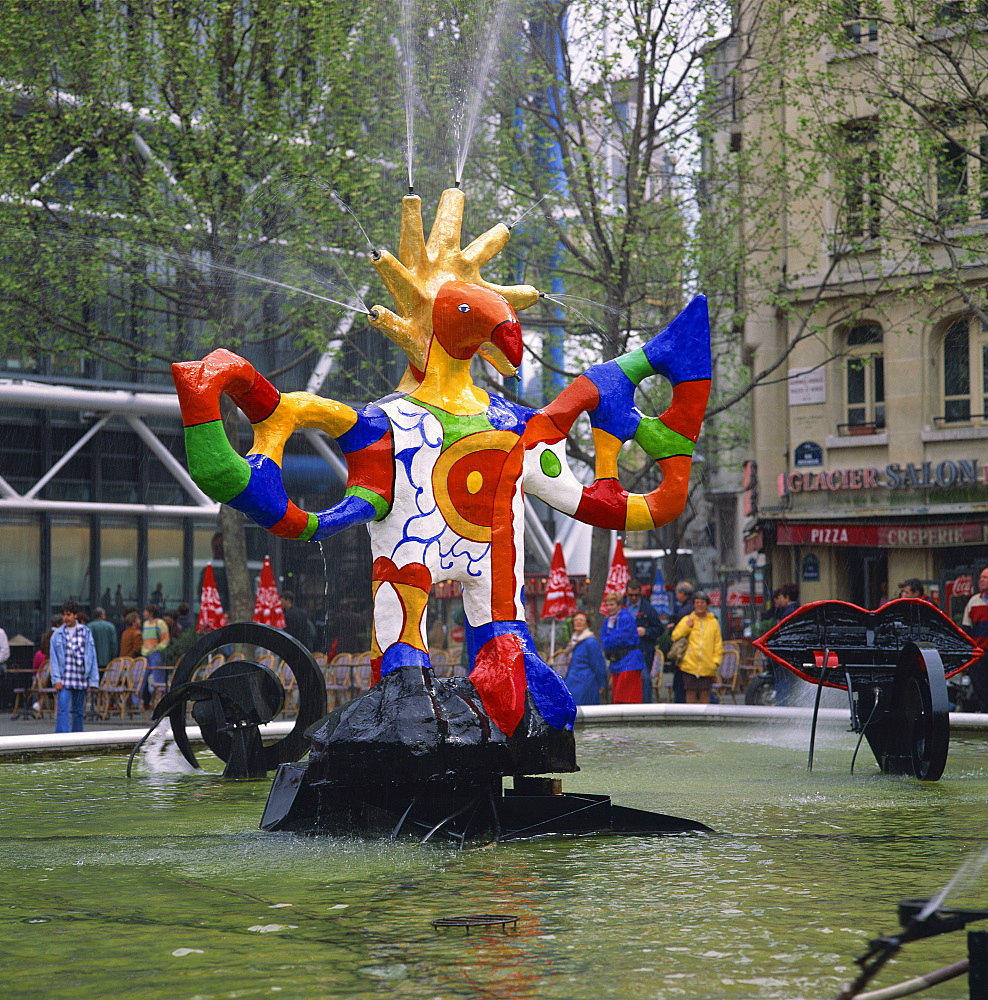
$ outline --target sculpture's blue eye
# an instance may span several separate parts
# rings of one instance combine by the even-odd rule
[[[470,306],[465,303],[458,305],[459,312],[466,313],[470,311]]]

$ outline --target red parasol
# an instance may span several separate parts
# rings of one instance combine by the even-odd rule
[[[216,584],[212,564],[208,562],[203,573],[200,601],[200,609],[196,627],[196,632],[208,632],[226,626],[228,622],[227,617],[222,605]]]
[[[265,556],[260,577],[253,615],[253,622],[269,625],[284,629],[286,625],[282,603],[276,586],[269,556]]]
[[[604,596],[609,593],[624,594],[630,577],[627,561],[624,553],[622,539],[618,537],[604,590]],[[602,599],[600,614],[606,614],[606,607]]]
[[[556,542],[551,564],[546,594],[540,618],[564,619],[574,614],[577,609],[577,605],[569,577],[567,573],[561,544]]]
[[[545,600],[543,606],[541,618],[552,618],[550,646],[550,660],[555,656],[555,627],[557,619],[563,619],[575,613],[577,608],[575,599],[567,572],[561,544],[556,542],[551,564]]]

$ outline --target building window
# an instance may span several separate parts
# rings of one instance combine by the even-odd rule
[[[940,24],[949,24],[957,21],[963,18],[966,4],[961,0],[948,0],[937,5],[936,16],[936,22]]]
[[[137,561],[138,545],[138,530],[136,519],[103,516],[100,520],[100,577],[98,584],[101,591],[100,604],[105,608],[107,618],[122,626],[125,608],[137,606],[139,602]]]
[[[90,604],[90,524],[88,519],[53,515],[51,523],[51,586],[54,611],[61,611],[62,602],[69,599],[78,601],[87,610]]]
[[[963,224],[968,218],[968,155],[964,147],[951,139],[939,146],[937,157],[937,215],[940,220],[952,224]]]
[[[844,188],[845,220],[844,229],[846,236],[861,238],[875,238],[879,236],[881,179],[880,156],[877,146],[877,130],[873,122],[856,124],[846,129],[846,141],[848,148],[847,170]]]
[[[183,560],[183,527],[180,521],[170,520],[150,521],[148,528],[148,583],[149,599],[163,607],[171,608],[190,597],[184,591]]]
[[[950,226],[962,225],[981,219],[988,219],[988,166],[985,159],[988,154],[988,135],[968,134],[938,144],[935,157],[935,179],[936,211],[938,220]]]
[[[981,135],[979,139],[979,151],[978,168],[980,180],[979,215],[980,219],[988,219],[988,168],[984,165],[988,164],[988,135]]]
[[[849,41],[855,44],[878,41],[878,22],[867,17],[866,5],[852,0],[846,0],[843,4],[843,18],[842,22],[844,37]]]
[[[988,410],[988,330],[984,324],[974,319],[964,318],[953,323],[948,327],[943,340],[943,412],[942,421],[948,423],[983,421]]]
[[[194,527],[193,552],[193,579],[194,593],[189,596],[194,611],[198,612],[205,569],[208,563],[213,566],[215,582],[225,611],[229,614],[231,612],[222,541],[222,535],[218,532],[215,524],[207,524],[197,523]]]
[[[862,323],[851,328],[846,334],[846,422],[838,429],[849,434],[873,433],[885,428],[883,333],[881,326],[876,323]]]
[[[714,498],[715,526],[717,557],[719,565],[724,566],[736,565],[738,561],[737,550],[737,498],[733,494],[729,496],[719,496]]]
[[[20,516],[6,510],[0,524],[0,578],[4,582],[0,596],[0,623],[7,633],[9,639],[20,633],[36,641],[47,626],[49,610],[41,608],[41,539],[40,522],[38,516]]]
[[[984,18],[988,12],[988,4],[983,0],[946,0],[937,4],[934,16],[934,23],[941,25],[950,25],[961,21],[966,17],[973,17]]]

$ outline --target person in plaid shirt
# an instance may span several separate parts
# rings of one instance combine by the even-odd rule
[[[63,624],[52,632],[50,650],[51,672],[51,683],[57,693],[56,732],[82,732],[87,688],[97,688],[99,684],[99,674],[94,640],[89,629],[78,621],[79,608],[77,603],[71,600],[65,602],[62,610]]]

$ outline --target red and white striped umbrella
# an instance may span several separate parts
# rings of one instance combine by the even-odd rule
[[[275,580],[269,556],[265,556],[260,577],[253,615],[253,622],[260,623],[283,629],[286,625],[283,608]]]
[[[604,596],[609,593],[624,594],[630,577],[627,561],[624,553],[622,540],[619,536],[617,540],[608,575],[604,590]],[[602,600],[599,613],[606,614],[606,606]]]
[[[207,563],[203,575],[200,600],[200,608],[196,628],[196,632],[208,632],[226,626],[228,622],[226,614],[223,608],[216,584],[212,563]]]

